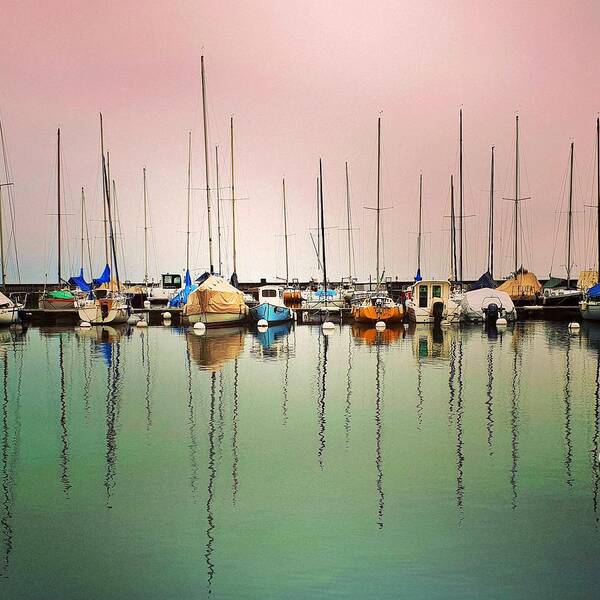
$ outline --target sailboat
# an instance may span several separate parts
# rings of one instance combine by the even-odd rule
[[[596,274],[596,279],[597,283],[588,289],[584,294],[582,302],[580,304],[580,312],[582,317],[587,320],[600,321],[600,226],[600,118],[597,118],[596,127],[596,151],[597,205],[597,232],[598,270]]]
[[[108,250],[107,254],[107,264],[101,277],[93,282],[97,284],[101,281],[107,284],[107,289],[102,291],[102,297],[97,289],[92,294],[91,298],[79,302],[79,316],[82,321],[100,325],[116,324],[125,323],[130,315],[130,307],[126,297],[121,291],[112,211],[110,188],[106,159],[104,152],[102,113],[100,115],[102,166],[103,188],[104,195],[103,202],[107,217],[105,224],[105,248],[108,249],[108,239],[110,239],[110,245],[115,277],[115,285],[110,279],[110,269],[108,265]]]
[[[511,277],[496,289],[508,293],[515,305],[519,306],[536,303],[541,291],[541,286],[535,274],[524,269],[522,265],[519,267],[519,244],[520,202],[530,198],[522,198],[519,196],[520,176],[519,153],[519,118],[517,114],[516,120],[515,157],[515,197],[507,199],[514,202],[514,271]]]
[[[63,285],[62,272],[62,259],[61,248],[62,228],[61,219],[62,215],[61,210],[61,133],[60,128],[57,131],[57,280],[59,285]],[[57,290],[45,291],[40,295],[39,302],[39,308],[46,310],[57,310],[74,309],[76,299],[72,292],[67,288]]]
[[[487,270],[462,296],[460,303],[460,316],[462,321],[473,322],[485,322],[489,324],[495,324],[500,317],[510,321],[516,320],[516,310],[510,297],[506,292],[495,289],[496,285],[493,277],[494,267],[494,146],[491,146],[491,170],[490,193],[488,225],[488,247]]]
[[[543,302],[544,306],[577,306],[582,298],[582,291],[572,286],[571,272],[572,264],[573,212],[573,172],[574,150],[574,144],[572,141],[570,146],[569,173],[569,197],[568,202],[567,227],[566,280],[554,277],[551,274],[549,279],[543,287]]]
[[[348,164],[346,161],[345,166],[346,200],[346,208],[347,224],[346,229],[347,235],[348,257],[348,278],[342,278],[340,289],[341,296],[347,304],[351,304],[355,293],[355,279],[353,276],[352,264],[353,266],[353,256],[352,219],[350,200],[348,165]]]
[[[290,308],[285,305],[284,296],[284,287],[275,285],[268,285],[259,287],[258,292],[258,304],[250,308],[249,312],[251,319],[257,322],[263,320],[270,324],[273,323],[283,323],[292,320],[293,316]],[[289,264],[287,242],[287,227],[285,215],[286,210],[285,195],[285,179],[282,180],[284,215],[284,222],[286,255],[286,288],[289,283]]]
[[[383,273],[380,277],[380,247],[381,243],[380,218],[381,208],[380,204],[381,162],[381,117],[378,117],[377,140],[377,204],[375,209],[376,213],[376,272],[377,282],[376,289],[365,294],[362,298],[355,296],[356,302],[352,307],[352,315],[356,323],[375,324],[380,321],[387,324],[400,323],[404,316],[404,310],[402,306],[397,304],[388,296],[387,291],[381,289]]]
[[[233,163],[233,117],[231,121],[232,179],[231,186],[232,190],[233,232],[233,271],[230,284],[220,275],[215,274],[213,256],[211,207],[208,143],[204,57],[201,55],[201,77],[205,173],[208,237],[209,270],[196,280],[198,287],[189,293],[183,309],[183,314],[191,325],[200,322],[208,326],[231,325],[238,324],[246,319],[248,312],[243,293],[235,287],[237,283],[237,265],[235,223],[235,193]]]

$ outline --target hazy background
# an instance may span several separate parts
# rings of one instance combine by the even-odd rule
[[[362,208],[376,203],[376,119],[383,110],[382,203],[393,208],[383,213],[385,275],[408,278],[414,275],[419,171],[424,175],[424,276],[448,276],[449,177],[458,173],[458,110],[464,110],[465,202],[468,215],[465,275],[477,277],[485,268],[490,145],[496,145],[497,230],[496,276],[506,275],[512,267],[510,232],[511,204],[501,198],[513,194],[514,116],[518,112],[521,123],[523,195],[532,196],[524,210],[526,250],[521,261],[539,275],[564,273],[564,211],[557,231],[556,219],[565,208],[569,142],[575,140],[576,272],[596,258],[589,241],[595,227],[593,177],[595,121],[600,105],[600,79],[598,75],[600,4],[592,2],[362,2],[356,1],[258,2],[89,2],[4,0],[2,10],[3,30],[0,39],[0,105],[12,171],[22,281],[55,280],[56,128],[62,128],[68,251],[64,272],[79,270],[79,199],[81,185],[87,190],[95,272],[103,265],[98,111],[104,114],[106,143],[111,155],[111,173],[116,181],[125,257],[121,273],[138,280],[143,276],[142,166],[147,166],[152,233],[150,274],[182,270],[185,265],[187,131],[194,131],[193,186],[204,188],[199,55],[205,54],[209,106],[211,166],[214,178],[214,144],[221,145],[221,187],[229,186],[229,115],[235,115],[238,212],[238,273],[241,281],[284,275],[281,177],[286,176],[292,277],[318,275],[308,228],[315,226],[315,182],[319,157],[323,157],[326,225],[341,228],[327,230],[330,277],[347,275],[344,162],[349,161],[357,272],[360,278],[374,271],[374,214]],[[193,196],[191,267],[202,271],[208,266],[205,195],[199,188]],[[231,273],[230,202],[224,201],[224,274]],[[15,278],[12,256],[9,277]]]

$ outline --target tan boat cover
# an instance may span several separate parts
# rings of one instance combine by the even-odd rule
[[[247,314],[247,309],[242,292],[231,285],[221,277],[215,276],[209,276],[198,288],[189,294],[187,301],[184,307],[184,315],[190,315],[211,313],[224,314]]]
[[[527,271],[520,271],[517,275],[507,280],[498,287],[497,290],[508,293],[512,300],[523,298],[533,297],[541,292],[542,287],[535,274]]]
[[[580,272],[578,280],[578,288],[585,291],[600,281],[598,277],[598,271],[593,271],[588,270]]]
[[[217,328],[207,330],[205,334],[201,336],[197,336],[192,333],[188,333],[186,337],[187,341],[187,345],[191,358],[201,369],[218,370],[222,368],[224,364],[235,359],[240,355],[244,348],[245,331],[238,327],[236,328]]]

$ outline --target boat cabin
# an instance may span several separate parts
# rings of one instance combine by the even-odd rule
[[[168,273],[164,274],[161,274],[161,287],[164,289],[170,289],[177,290],[182,287],[182,278],[180,274],[173,274]]]
[[[440,301],[446,304],[450,296],[450,283],[446,280],[423,280],[413,285],[412,290],[412,301],[418,308],[427,309],[432,307],[434,303]]]
[[[259,288],[258,291],[258,300],[259,304],[264,303],[270,304],[276,306],[284,306],[283,293],[283,288],[273,285],[267,285]]]

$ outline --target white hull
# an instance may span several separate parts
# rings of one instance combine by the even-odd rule
[[[103,314],[102,310],[99,304],[94,303],[90,304],[79,309],[79,316],[81,320],[93,324],[101,325],[106,324],[117,324],[126,323],[129,317],[129,313],[127,305],[122,304],[118,304],[115,308],[111,308],[107,313]]]
[[[409,300],[406,303],[406,311],[409,321],[415,323],[430,324],[434,324],[436,321],[435,317],[431,308],[423,308],[419,307],[413,302]],[[441,321],[439,322],[457,322],[460,318],[460,305],[453,300],[449,300],[444,305]]]
[[[201,322],[208,326],[231,325],[242,323],[246,318],[246,314],[232,313],[199,313],[186,316],[191,325]]]
[[[600,321],[600,301],[591,300],[589,301],[584,301],[580,303],[580,312],[583,319],[593,321]]]
[[[18,308],[17,306],[9,308],[4,308],[0,309],[0,326],[8,326],[15,323],[19,322]]]
[[[462,321],[473,322],[485,322],[487,319],[487,313],[494,304],[496,308],[496,312],[489,313],[491,318],[503,318],[508,321],[512,321],[516,320],[516,310],[510,296],[505,292],[499,291],[489,288],[482,288],[477,290],[469,291],[463,294],[460,301],[460,316]]]

